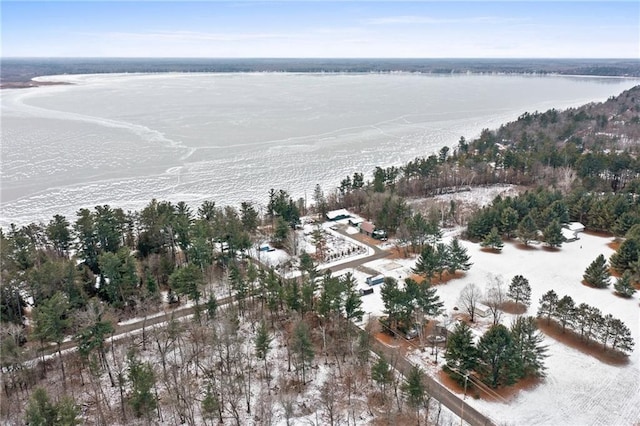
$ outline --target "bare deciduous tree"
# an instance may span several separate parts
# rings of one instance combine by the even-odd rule
[[[482,293],[479,287],[475,283],[470,283],[465,286],[461,292],[459,297],[458,302],[467,313],[469,314],[471,323],[474,322],[476,313],[477,307],[480,302],[482,298]]]
[[[493,325],[499,324],[502,316],[502,306],[506,299],[506,292],[502,277],[497,276],[492,274],[488,274],[488,278],[485,296],[484,303],[489,309],[491,313],[493,321]]]
[[[325,419],[329,425],[333,426],[341,423],[341,419],[339,405],[338,383],[334,375],[331,373],[323,384],[320,390],[319,402],[325,411]]]

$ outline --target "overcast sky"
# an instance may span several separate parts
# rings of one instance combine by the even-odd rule
[[[98,1],[2,1],[2,57],[314,57],[357,58],[361,57],[414,58],[640,58],[640,1],[536,2],[508,1],[491,2],[431,1],[202,1],[190,2],[168,1]]]

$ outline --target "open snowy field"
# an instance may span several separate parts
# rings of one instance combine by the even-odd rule
[[[466,397],[469,403],[499,424],[528,425],[631,425],[640,422],[640,349],[640,313],[637,294],[630,299],[623,299],[614,295],[612,287],[605,289],[592,289],[581,284],[583,271],[601,253],[608,258],[614,251],[606,245],[613,239],[580,233],[580,240],[564,244],[558,252],[548,251],[539,246],[531,250],[521,250],[511,243],[506,244],[501,254],[482,252],[478,244],[460,241],[468,251],[474,264],[464,277],[438,286],[437,290],[449,319],[453,314],[460,292],[467,283],[475,283],[484,291],[489,273],[499,276],[507,286],[514,275],[521,274],[529,280],[532,288],[532,304],[526,314],[535,315],[540,297],[552,288],[559,296],[570,295],[577,304],[584,302],[620,319],[629,327],[636,342],[635,350],[629,357],[629,364],[618,366],[605,364],[594,358],[546,336],[544,343],[548,345],[547,376],[536,388],[520,391],[509,403],[491,402]],[[403,279],[409,275],[415,259],[382,259],[364,265],[388,276]],[[378,284],[373,294],[362,297],[366,311],[372,316],[382,314],[383,307]],[[412,358],[432,373],[436,371],[430,351],[412,353]],[[474,329],[479,336],[489,326],[490,318],[479,320]],[[358,279],[360,286],[366,287],[364,281],[368,274],[349,269]],[[505,314],[502,322],[509,327],[514,316]],[[442,364],[441,355],[437,361]]]

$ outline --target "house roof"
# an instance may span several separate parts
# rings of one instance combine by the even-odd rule
[[[578,222],[571,222],[565,227],[568,229],[575,232],[581,232],[585,230],[585,226],[582,223]]]
[[[371,233],[375,230],[375,225],[371,222],[364,222],[360,224],[360,229],[364,231],[364,232]]]
[[[350,212],[348,210],[344,209],[338,209],[340,210],[335,210],[327,212],[326,215],[327,219],[332,220],[342,219],[345,218],[350,217],[352,216]]]
[[[562,234],[565,239],[569,241],[573,240],[577,238],[576,233],[577,232],[566,228],[562,228]]]

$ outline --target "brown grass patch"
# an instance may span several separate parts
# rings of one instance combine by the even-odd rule
[[[542,245],[542,250],[549,252],[560,252],[562,248],[549,246],[548,245],[544,245],[543,247]]]
[[[616,291],[613,291],[613,294],[617,297],[624,300],[628,300],[633,296],[629,297],[625,296],[621,294]],[[637,283],[636,286],[637,288]]]
[[[581,284],[586,287],[591,288],[597,290],[603,290],[608,288],[608,286],[606,287],[596,287],[588,283],[584,280],[581,280]]]
[[[379,341],[385,345],[392,348],[399,348],[403,354],[412,349],[424,350],[420,343],[419,338],[415,338],[411,340],[405,339],[403,335],[399,333],[392,335],[390,331],[382,331],[374,333],[374,337]],[[427,330],[429,322],[423,330],[423,336],[427,337],[428,333]]]
[[[392,347],[400,347],[399,340],[385,332],[378,332],[374,334],[374,337],[379,341],[387,346]]]
[[[470,379],[467,383],[467,397],[470,397],[495,402],[504,402],[513,399],[520,391],[533,389],[542,382],[541,378],[529,376],[519,380],[515,385],[500,387],[496,389],[491,388],[484,384],[475,385]],[[441,369],[438,373],[438,379],[442,384],[455,393],[464,395],[464,386],[455,381]],[[481,381],[474,377],[473,381],[477,383]]]
[[[393,247],[387,251],[391,254],[386,258],[391,259],[405,259],[411,257],[410,253],[406,252],[406,254],[404,249],[396,247]]]
[[[621,242],[617,239],[613,241],[608,243],[607,246],[613,250],[617,252],[621,245]]]
[[[444,272],[441,277],[439,276],[433,278],[432,283],[433,285],[444,284],[454,279],[458,279],[463,277],[465,275],[463,272],[457,271],[456,272],[452,274],[448,272]]]
[[[628,364],[629,358],[625,355],[619,352],[609,349],[605,350],[601,344],[581,339],[578,334],[568,329],[563,333],[561,326],[553,322],[547,324],[547,320],[538,320],[537,323],[538,328],[549,337],[583,353],[592,356],[600,361],[610,365],[619,366]]]
[[[377,246],[382,243],[381,242],[381,241],[368,236],[362,233],[357,233],[353,234],[349,234],[349,237],[361,242],[371,245]]]
[[[496,249],[488,247],[483,247],[480,249],[482,252],[489,253],[499,254],[501,253],[501,249]]]
[[[417,282],[418,284],[422,284],[425,280],[425,277],[422,276],[417,274],[412,274],[408,277],[410,278]]]
[[[526,251],[530,251],[537,250],[538,248],[532,245],[528,244],[524,244],[520,242],[521,243],[518,243],[514,244],[515,248],[521,250]]]
[[[517,315],[521,315],[527,312],[528,308],[527,306],[521,303],[517,303],[517,304],[513,301],[507,301],[502,304],[501,309],[505,312],[511,314]]]
[[[431,279],[431,285],[438,285],[445,284],[452,280],[461,278],[465,276],[465,272],[456,271],[453,275],[448,272],[443,272],[442,277],[436,276]],[[425,281],[425,277],[417,274],[411,274],[409,277],[414,280],[419,284],[421,284]]]

